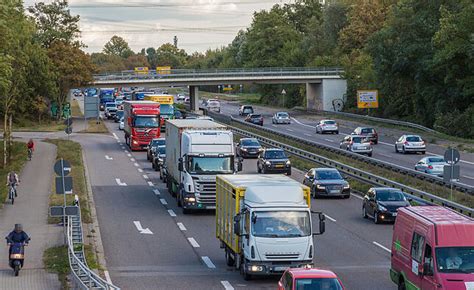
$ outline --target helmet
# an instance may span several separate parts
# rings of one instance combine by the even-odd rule
[[[23,228],[22,224],[15,224],[15,226],[14,230],[17,232],[22,232],[23,230]]]

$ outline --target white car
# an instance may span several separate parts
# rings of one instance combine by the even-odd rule
[[[278,112],[274,114],[272,118],[272,123],[275,124],[291,124],[291,120],[289,114],[286,112]]]
[[[176,100],[177,103],[182,104],[185,102],[186,96],[183,94],[178,94]]]
[[[208,100],[206,106],[206,108],[210,111],[211,111],[215,112],[220,113],[220,107],[221,109],[220,102],[217,100]]]
[[[124,120],[123,116],[120,120],[119,125],[119,130],[124,130]]]
[[[325,133],[333,133],[338,134],[339,132],[338,124],[336,121],[332,120],[321,120],[316,126],[316,133],[324,134]]]
[[[395,143],[395,152],[397,153],[401,152],[405,154],[409,152],[413,152],[417,153],[420,152],[425,155],[426,150],[426,146],[425,142],[420,136],[416,135],[402,135]]]

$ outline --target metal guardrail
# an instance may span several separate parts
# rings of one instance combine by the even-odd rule
[[[75,216],[67,216],[67,241],[69,264],[71,268],[75,283],[76,289],[90,289],[119,290],[121,289],[109,283],[102,278],[88,267],[85,257],[83,243],[83,237],[81,217],[79,210],[79,215]]]
[[[307,151],[264,137],[260,135],[231,126],[232,122],[240,123],[247,126],[251,126],[257,129],[270,132],[278,135],[282,135],[289,139],[297,140],[298,142],[319,147],[328,147],[322,144],[317,143],[282,134],[271,129],[247,123],[229,116],[208,112],[208,114],[216,120],[229,125],[229,128],[237,134],[258,139],[262,143],[267,145],[281,148],[291,154],[310,161],[326,166],[336,168],[346,175],[368,184],[376,186],[387,186],[397,188],[401,190],[410,197],[428,204],[438,204],[449,207],[469,216],[474,216],[474,209],[462,205],[437,196],[405,185],[373,174],[356,168]],[[374,163],[379,161],[350,152],[336,148],[329,147],[329,149],[342,154],[357,155],[353,158],[359,158],[368,159]],[[408,169],[398,166],[404,170]],[[426,174],[428,178],[432,176]]]
[[[158,73],[154,70],[150,70],[148,74],[139,74],[134,71],[111,72],[93,75],[95,81],[108,80],[137,79],[162,79],[201,78],[224,77],[255,77],[302,76],[339,76],[344,72],[342,68],[335,67],[331,68],[321,67],[323,68],[308,68],[304,67],[300,68],[277,68],[272,68],[237,69],[174,69],[170,70],[165,73]]]

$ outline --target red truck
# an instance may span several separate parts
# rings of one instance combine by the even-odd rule
[[[131,150],[145,150],[151,139],[160,137],[160,104],[152,101],[124,101],[124,125],[125,141]]]

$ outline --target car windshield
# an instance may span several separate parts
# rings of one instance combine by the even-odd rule
[[[123,116],[124,112],[125,111],[117,111],[116,115],[120,118],[121,117]]]
[[[320,170],[316,171],[316,179],[319,180],[331,180],[342,179],[342,177],[338,171],[335,170],[319,171]]]
[[[376,191],[376,200],[379,201],[404,201],[406,200],[404,195],[403,193],[399,191],[389,190],[380,190]]]
[[[352,139],[353,143],[366,143],[368,142],[366,138],[362,137],[353,137]]]
[[[337,123],[334,121],[324,121],[324,124],[329,125],[334,125]]]
[[[265,154],[265,158],[268,159],[285,159],[287,158],[285,152],[281,150],[272,150],[270,151],[266,151]]]
[[[158,146],[165,145],[165,139],[154,139],[153,141],[152,139],[152,144],[150,145],[154,146]]]
[[[248,140],[243,140],[241,141],[241,145],[244,146],[260,147],[260,143],[256,140],[252,140],[246,139]]]
[[[407,138],[406,136],[406,141],[411,142],[420,142],[422,141],[420,137],[416,136],[408,136]]]
[[[440,157],[432,157],[427,159],[429,160],[427,161],[434,163],[445,163],[445,162],[444,158]]]
[[[159,155],[163,155],[166,154],[166,147],[164,146],[158,146],[157,149],[157,151]]]
[[[243,113],[253,113],[253,108],[249,107],[245,107],[244,109],[243,107]]]
[[[444,247],[436,248],[436,258],[438,271],[444,273],[474,273],[474,246],[470,247]]]
[[[160,113],[163,115],[172,115],[174,112],[174,106],[169,104],[161,104],[160,107]]]
[[[308,212],[300,211],[269,211],[265,212],[255,212],[252,221],[253,221],[252,232],[253,236],[258,237],[277,237],[281,238],[290,237],[300,237],[309,236],[311,233],[310,217]]]
[[[208,101],[208,106],[212,107],[216,107],[220,106],[220,103],[216,101],[210,101],[209,103]]]
[[[261,118],[261,115],[255,114],[250,116],[252,117],[250,118],[255,118],[253,119],[257,118]]]
[[[234,169],[234,164],[232,156],[222,157],[210,157],[190,156],[188,159],[188,164],[187,168],[189,173],[194,174],[220,174],[233,173]]]
[[[158,117],[154,117],[137,116],[134,120],[134,127],[141,128],[156,128],[160,126],[159,118]]]
[[[285,118],[289,117],[288,113],[282,112],[283,113],[278,113],[277,116],[280,117]]]
[[[370,128],[362,128],[361,131],[362,134],[366,134],[373,133],[374,131],[374,129]]]
[[[116,107],[116,104],[114,103],[106,103],[106,107]]]
[[[341,290],[343,289],[340,283],[339,283],[338,279],[334,278],[299,278],[295,280],[295,289],[298,290]]]

